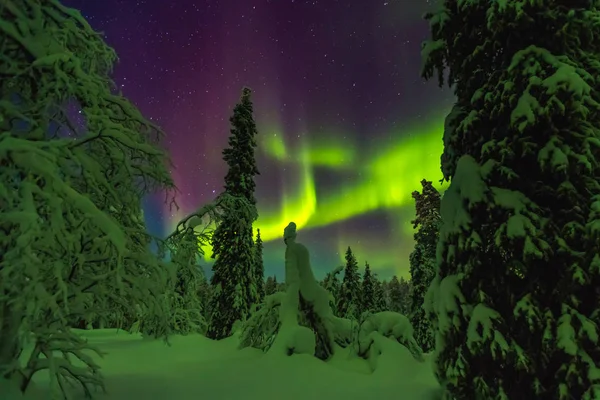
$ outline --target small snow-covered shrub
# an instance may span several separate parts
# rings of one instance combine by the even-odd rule
[[[252,315],[243,325],[240,338],[240,348],[251,347],[259,349],[265,352],[269,350],[276,336],[280,326],[279,315],[279,309],[285,292],[278,292],[265,297],[263,306]]]
[[[385,311],[366,316],[359,326],[356,338],[358,350],[358,355],[364,358],[369,358],[374,349],[374,344],[377,340],[377,336],[381,336],[392,339],[407,348],[416,360],[420,361],[424,361],[423,352],[413,336],[413,328],[407,317],[401,314],[389,311]]]

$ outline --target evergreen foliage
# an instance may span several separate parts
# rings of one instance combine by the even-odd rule
[[[398,279],[397,275],[394,275],[387,286],[388,296],[388,309],[406,316],[410,314],[410,283],[403,278]]]
[[[257,291],[256,303],[254,304],[259,304],[263,302],[265,295],[264,269],[263,254],[263,243],[260,234],[260,229],[257,229],[257,232],[255,244],[255,255],[254,274],[254,278],[256,283]]]
[[[69,328],[76,321],[118,321],[140,313],[146,321],[155,320],[156,336],[165,337],[169,333],[168,268],[150,249],[151,237],[147,234],[141,211],[141,199],[150,192],[174,188],[169,172],[168,158],[161,145],[163,131],[142,116],[132,104],[115,91],[110,75],[116,55],[76,10],[65,7],[55,0],[43,1],[13,0],[0,6],[0,77],[0,223],[3,233],[0,237],[0,375],[22,392],[26,391],[35,372],[47,369],[54,398],[66,396],[65,389],[73,383],[79,385],[87,396],[104,385],[98,367],[89,353],[96,351]],[[120,311],[115,317],[113,306]],[[27,345],[32,351],[22,352]],[[81,115],[78,122],[73,114]]]
[[[265,296],[268,296],[277,292],[278,290],[278,286],[277,282],[276,277],[272,277],[271,276],[267,277],[266,282],[264,286]]]
[[[175,269],[174,286],[172,301],[172,328],[175,333],[184,334],[196,332],[204,333],[206,329],[205,321],[202,311],[202,305],[200,295],[202,282],[206,280],[201,270],[198,265],[198,257],[201,253],[198,240],[192,228],[188,228],[176,236],[171,238],[172,248],[172,263]]]
[[[416,218],[412,222],[416,232],[414,236],[415,242],[415,248],[409,257],[412,289],[410,304],[410,320],[414,330],[414,336],[423,351],[428,352],[432,350],[434,346],[432,327],[423,307],[426,293],[435,275],[436,255],[436,248],[439,235],[439,228],[441,224],[441,219],[439,211],[441,198],[439,192],[435,189],[430,181],[421,180],[422,194],[417,191],[412,193],[416,207]]]
[[[365,271],[363,275],[361,295],[361,315],[365,312],[370,312],[372,313],[377,311],[375,300],[375,285],[374,281],[369,264],[366,261],[365,266]]]
[[[337,316],[358,319],[360,311],[360,276],[358,272],[358,266],[357,261],[349,246],[345,255],[346,264],[344,270],[344,276],[337,301]]]
[[[255,161],[254,152],[256,145],[256,126],[254,120],[250,89],[243,88],[241,100],[235,107],[230,121],[232,126],[227,148],[223,152],[223,158],[229,168],[225,178],[225,193],[244,203],[244,212],[236,208],[224,208],[221,222],[216,228],[212,238],[214,264],[211,284],[214,288],[211,300],[211,314],[207,334],[211,339],[221,339],[231,335],[234,322],[247,319],[253,306],[257,301],[257,283],[255,277],[255,256],[252,226],[257,217],[256,209],[254,176],[258,174]]]
[[[375,311],[378,312],[384,311],[388,311],[386,299],[386,295],[383,283],[384,282],[380,281],[376,273],[373,273],[374,291],[374,303]]]
[[[445,178],[452,181],[441,202],[442,224],[437,252],[437,274],[427,296],[427,305],[436,318],[436,372],[450,399],[600,399],[600,291],[599,221],[600,217],[600,167],[599,162],[600,124],[598,81],[600,74],[600,2],[596,0],[580,1],[471,1],[445,0],[439,12],[427,14],[433,36],[423,47],[425,78],[436,74],[443,85],[445,72],[458,100],[446,121],[442,167]]]
[[[339,316],[337,308],[337,300],[340,296],[341,284],[338,277],[339,273],[345,269],[343,264],[332,271],[328,272],[325,277],[321,283],[322,286],[330,293],[331,297],[330,304],[335,316]]]

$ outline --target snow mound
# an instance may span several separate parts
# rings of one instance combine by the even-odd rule
[[[161,340],[143,340],[141,336],[107,330],[77,332],[108,354],[101,358],[94,356],[96,362],[101,366],[106,382],[107,394],[98,393],[94,396],[99,400],[129,400],[134,399],[157,400],[171,399],[182,400],[213,399],[225,400],[248,399],[275,400],[338,400],[435,400],[439,399],[440,389],[431,371],[429,360],[425,363],[416,362],[410,354],[391,339],[381,340],[383,351],[379,358],[378,367],[374,373],[370,373],[366,361],[351,355],[340,353],[332,364],[321,361],[311,355],[300,354],[293,357],[281,356],[267,356],[260,350],[249,348],[238,350],[236,337],[213,341],[199,335],[173,336],[168,346]],[[28,394],[28,400],[48,400],[48,382],[45,374],[35,374],[35,385]],[[74,393],[72,400],[83,400],[83,393]],[[365,363],[364,369],[356,363]]]
[[[408,350],[415,360],[423,363],[424,359],[422,350],[414,338],[413,333],[413,328],[407,317],[398,313],[389,311],[385,311],[369,315],[360,326],[358,336],[359,355],[369,358],[374,364],[378,355],[390,348],[388,341],[383,339],[388,338],[403,346]]]

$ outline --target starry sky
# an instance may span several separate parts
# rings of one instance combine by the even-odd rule
[[[453,101],[452,92],[420,79],[420,43],[429,36],[427,23],[420,17],[432,6],[430,1],[383,0],[355,1],[321,0],[102,0],[64,0],[64,4],[79,9],[95,30],[104,32],[106,42],[116,50],[120,58],[113,77],[124,93],[145,115],[158,123],[166,132],[168,149],[174,162],[173,177],[180,191],[176,198],[181,210],[170,210],[159,194],[146,200],[145,213],[150,231],[160,236],[169,233],[183,216],[214,198],[222,189],[226,166],[220,157],[229,135],[229,117],[244,85],[252,88],[258,132],[257,166],[262,174],[256,178],[259,218],[254,227],[260,228],[265,245],[264,255],[266,274],[283,278],[283,229],[290,220],[298,224],[298,241],[309,247],[313,268],[318,278],[342,263],[345,249],[351,245],[361,267],[367,262],[381,277],[408,276],[408,257],[414,246],[410,221],[415,215],[411,193],[423,178],[437,182],[441,177],[439,166],[443,120]]]

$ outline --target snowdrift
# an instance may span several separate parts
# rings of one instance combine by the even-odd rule
[[[257,399],[266,400],[296,400],[315,399],[430,400],[439,399],[439,387],[433,375],[429,360],[424,356],[424,362],[416,361],[408,349],[383,336],[376,340],[378,348],[377,367],[373,372],[368,362],[357,356],[351,348],[337,348],[334,356],[326,363],[310,355],[276,356],[266,357],[261,350],[250,348],[238,350],[238,335],[221,341],[213,341],[199,335],[177,336],[170,339],[170,346],[161,341],[145,339],[138,335],[114,330],[76,331],[107,354],[101,360],[96,357],[106,381],[107,394],[97,393],[97,399],[126,400],[134,399],[157,400],[196,400],[200,398],[215,400]],[[49,400],[48,381],[43,372],[34,377],[34,385],[27,395],[28,400]],[[73,399],[83,399],[82,394],[75,393]]]

